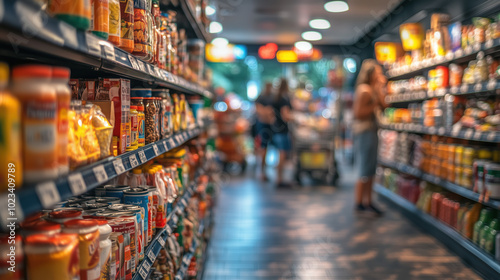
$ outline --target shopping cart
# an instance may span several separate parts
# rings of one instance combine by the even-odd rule
[[[335,159],[335,144],[334,140],[336,131],[333,124],[327,128],[317,128],[302,124],[297,124],[290,125],[290,129],[292,140],[292,154],[295,164],[295,176],[300,185],[304,185],[304,177],[307,176],[312,180],[314,184],[325,184],[333,187],[339,177],[339,175]]]

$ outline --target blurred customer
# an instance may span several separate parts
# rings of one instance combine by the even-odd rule
[[[385,90],[387,79],[383,73],[382,67],[373,59],[368,59],[363,61],[356,83],[356,89],[353,107],[355,120],[353,126],[354,137],[356,156],[359,166],[360,177],[356,184],[355,202],[357,211],[369,210],[374,212],[379,215],[383,213],[372,204],[372,196],[373,180],[376,172],[378,144],[377,125],[377,114],[386,107],[385,101]]]
[[[283,171],[287,156],[291,149],[291,142],[289,134],[288,122],[292,120],[291,107],[289,97],[289,88],[286,79],[282,78],[281,83],[273,103],[274,114],[275,120],[272,126],[273,134],[273,143],[279,151],[280,155],[277,173],[277,183],[278,187],[286,187],[289,185],[282,181],[283,179]]]
[[[266,157],[267,149],[268,145],[272,139],[273,135],[271,126],[275,119],[274,115],[274,111],[272,106],[273,102],[272,89],[272,83],[266,83],[263,91],[260,95],[255,102],[256,106],[256,111],[257,117],[256,121],[257,137],[259,143],[260,141],[260,145],[257,143],[256,155],[262,157],[261,164],[261,176],[262,180],[267,181],[268,179],[265,172],[266,163]]]

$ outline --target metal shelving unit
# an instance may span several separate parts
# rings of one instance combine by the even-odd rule
[[[47,15],[40,5],[33,1],[14,1],[0,0],[0,6],[4,9],[0,19],[0,43],[2,47],[0,53],[9,58],[16,57],[39,61],[50,64],[54,61],[76,67],[80,67],[135,80],[149,84],[173,89],[188,94],[200,95],[212,99],[213,94],[197,84],[188,81],[165,70],[159,68],[138,58],[91,34],[78,30],[71,26]]]
[[[375,192],[382,198],[401,210],[408,218],[422,229],[426,231],[438,239],[468,263],[486,279],[498,279],[500,272],[500,263],[492,257],[452,228],[424,212],[420,210],[414,205],[400,196],[394,193],[380,185],[375,185]]]
[[[379,164],[390,168],[398,171],[404,173],[408,174],[420,179],[442,187],[443,188],[451,192],[459,195],[470,200],[477,202],[489,207],[500,210],[500,201],[496,200],[482,201],[479,194],[467,188],[448,181],[442,179],[433,175],[421,171],[421,170],[411,166],[399,163],[394,162],[390,162],[379,160]]]

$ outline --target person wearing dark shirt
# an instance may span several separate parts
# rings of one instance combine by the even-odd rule
[[[272,139],[273,133],[271,127],[274,120],[274,112],[272,106],[273,99],[272,92],[272,83],[266,83],[264,90],[255,102],[256,106],[257,120],[256,118],[257,135],[259,139],[260,143],[260,149],[257,149],[257,155],[261,157],[261,176],[262,180],[267,181],[267,177],[265,171],[265,161],[267,150],[268,145]]]
[[[288,186],[282,180],[283,169],[287,158],[287,154],[291,149],[291,142],[289,134],[288,121],[292,120],[291,111],[291,107],[290,102],[288,96],[289,92],[288,85],[286,79],[282,79],[278,92],[272,106],[274,110],[274,114],[275,118],[274,122],[272,126],[273,136],[273,142],[280,153],[280,155],[277,173],[277,181],[278,187],[283,187]]]

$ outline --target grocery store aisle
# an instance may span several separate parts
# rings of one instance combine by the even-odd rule
[[[215,225],[208,251],[208,257],[203,280],[231,279],[386,279],[481,279],[475,273],[463,264],[459,258],[450,252],[434,238],[423,233],[398,213],[388,208],[385,217],[377,218],[367,215],[361,216],[353,213],[352,194],[353,181],[343,182],[339,189],[328,187],[318,187],[289,190],[276,190],[272,185],[248,179],[234,179],[223,187],[215,216]]]

